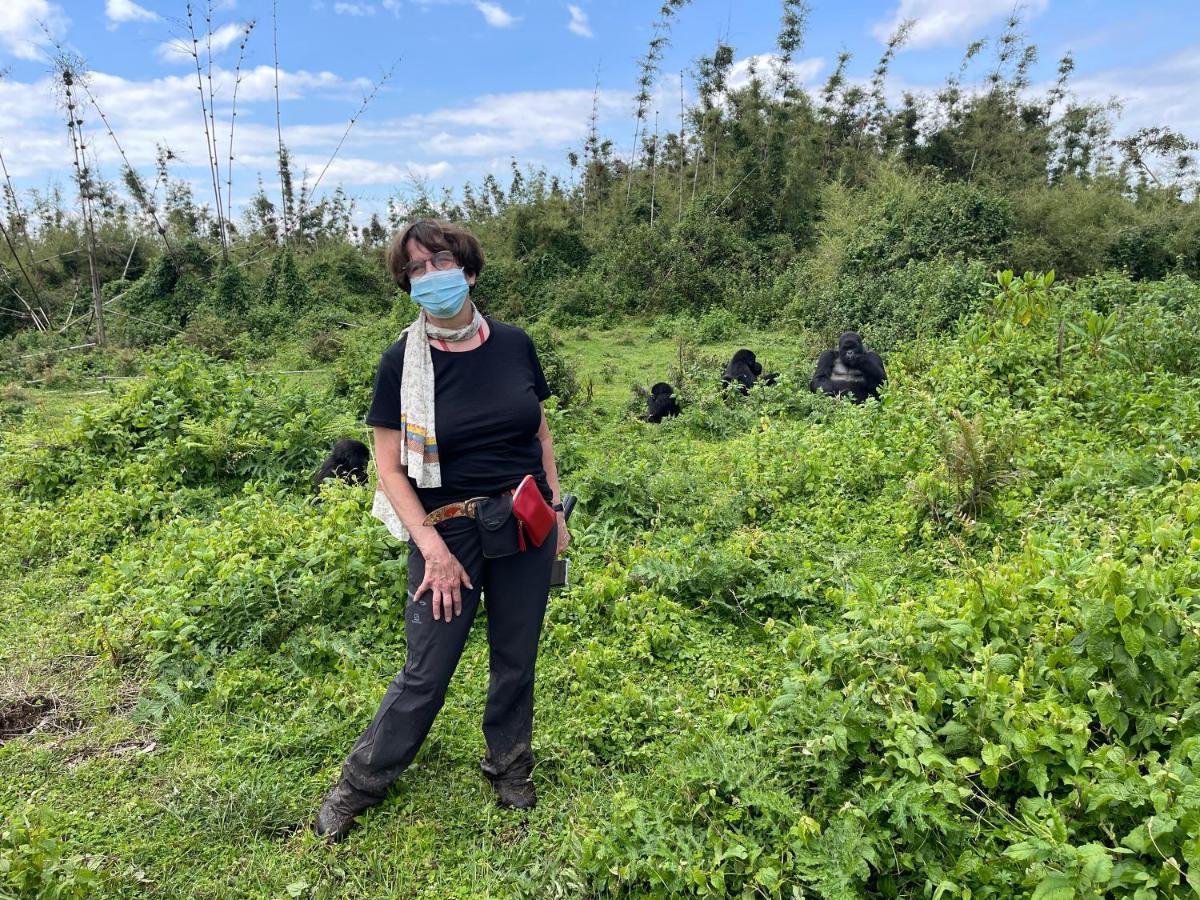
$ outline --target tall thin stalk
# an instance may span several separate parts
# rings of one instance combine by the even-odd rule
[[[274,53],[274,83],[276,118],[277,134],[277,148],[280,171],[281,206],[280,213],[284,241],[286,245],[289,235],[288,210],[288,201],[284,175],[287,163],[282,139],[279,82],[279,58],[277,28],[277,0],[272,0],[272,37]]]
[[[75,67],[61,52],[56,60],[63,88],[68,121],[68,129],[73,152],[73,162],[80,199],[93,300],[93,314],[96,330],[96,345],[103,346],[106,342],[104,323],[104,313],[99,276],[96,260],[96,250],[92,204],[92,187],[91,174],[86,162],[86,148],[82,132],[83,118],[75,97],[74,86],[79,77]]]
[[[672,21],[683,7],[689,4],[692,0],[664,0],[660,10],[646,54],[639,63],[638,92],[635,96],[636,103],[635,114],[635,128],[627,179],[626,205],[631,197],[633,175],[638,149],[638,139],[642,123],[648,114],[652,88],[664,50],[669,44],[669,34]]]
[[[213,65],[212,37],[213,33],[212,14],[212,0],[207,0],[205,17],[206,33],[206,41],[209,127],[212,137],[212,146],[211,150],[217,189],[216,197],[218,224],[220,230],[223,255],[226,262],[228,261],[228,236],[222,200],[221,182],[219,166],[219,155],[217,145],[217,133],[215,119],[215,93],[213,87],[212,69]]]
[[[235,78],[232,96],[232,104],[230,122],[228,156],[226,179],[226,214],[225,218],[227,223],[232,220],[232,180],[234,156],[234,136],[237,112],[237,100],[238,92],[242,79],[242,67],[244,59],[244,52],[250,36],[257,22],[252,19],[245,23],[239,47],[238,58],[235,70]]]
[[[228,254],[223,217],[217,155],[214,131],[210,128],[209,101],[205,96],[202,71],[199,56],[199,44],[195,29],[191,1],[186,4],[186,21],[192,45],[191,54],[193,58],[200,98],[210,173],[223,257],[227,262]]]
[[[586,219],[588,183],[594,171],[600,155],[600,143],[598,127],[598,97],[600,81],[600,71],[598,66],[596,72],[588,134],[584,147],[584,166],[581,221]]]
[[[359,107],[349,121],[346,128],[329,158],[326,162],[310,191],[310,195],[315,193],[324,176],[335,159],[350,132],[379,91],[392,77],[400,59],[397,59],[364,97]]]
[[[34,281],[22,262],[8,228],[0,220],[0,229],[18,267],[30,289],[31,295],[38,304],[39,308],[44,306]],[[2,152],[0,152],[0,168],[3,172],[6,188],[6,193],[12,212],[19,218],[23,217],[20,211],[18,198]],[[48,318],[43,321],[24,297],[14,290],[19,300],[26,308],[30,316],[40,331],[50,326]],[[23,230],[26,247],[32,263],[34,256],[27,232]],[[44,307],[41,315],[45,317]]]
[[[680,150],[678,196],[679,205],[677,221],[681,221],[683,210],[684,178],[684,173],[686,162],[686,124],[684,98],[684,73],[681,69],[680,74],[680,125],[679,136]]]
[[[107,117],[87,83],[81,80],[80,84],[92,106],[100,117],[110,138],[117,149],[125,165],[125,180],[130,193],[146,215],[152,220],[169,253],[173,252],[166,229],[158,217],[155,205],[151,201],[138,173],[134,168]]]
[[[651,193],[650,216],[650,227],[653,228],[655,215],[656,183],[656,174],[657,152],[658,128],[659,114],[657,110],[655,112],[655,127],[653,140],[651,148]]]

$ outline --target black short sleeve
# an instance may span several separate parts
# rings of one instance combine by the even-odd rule
[[[544,402],[552,395],[539,360],[535,346],[531,338],[526,335],[534,381],[534,393],[538,400]]]
[[[367,425],[401,429],[401,388],[406,338],[402,338],[386,350],[382,356],[376,372],[372,401],[366,419]]]

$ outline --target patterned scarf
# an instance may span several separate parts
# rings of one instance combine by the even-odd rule
[[[415,320],[404,332],[407,336],[401,385],[401,422],[402,428],[401,463],[420,488],[440,487],[442,483],[436,438],[433,365],[429,339],[456,342],[468,340],[476,335],[483,323],[482,315],[473,307],[473,319],[461,329],[447,329],[430,324],[423,309]],[[384,523],[395,537],[407,542],[409,535],[382,489],[377,487],[371,514]]]

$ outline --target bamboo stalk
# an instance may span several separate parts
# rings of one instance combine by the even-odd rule
[[[93,309],[96,331],[96,343],[102,347],[106,342],[101,289],[96,261],[96,250],[92,209],[90,175],[86,166],[85,147],[81,131],[83,120],[78,114],[73,88],[77,74],[61,51],[57,60],[64,89],[68,116],[68,127],[71,143],[82,212],[93,301]]]
[[[122,158],[128,170],[136,175],[136,171],[132,165],[107,117],[86,82],[81,82],[82,86],[92,106],[100,117],[110,137]],[[143,199],[144,197],[135,196],[134,198],[152,220],[168,251],[173,252],[166,230],[160,221],[153,205]]]
[[[232,219],[232,179],[234,155],[234,132],[236,123],[238,90],[242,79],[242,67],[244,59],[244,52],[250,36],[256,24],[255,20],[250,20],[245,24],[242,39],[239,46],[238,60],[235,70],[235,79],[232,96],[232,103],[230,123],[227,173],[226,208],[226,223]]]
[[[215,175],[218,225],[220,232],[225,261],[228,261],[227,245],[228,241],[227,226],[224,216],[224,210],[222,202],[221,183],[217,145],[217,135],[215,121],[215,96],[212,77],[213,54],[212,49],[212,0],[206,0],[206,31],[208,100],[209,125],[212,136],[212,157]]]
[[[657,151],[658,127],[659,114],[657,110],[655,112],[655,128],[653,141],[651,149],[652,156],[651,161],[651,182],[652,186],[651,195],[650,218],[650,227],[653,228],[655,215],[656,183],[656,173]]]
[[[204,92],[202,71],[199,58],[198,41],[195,30],[191,2],[186,4],[186,21],[192,44],[191,54],[193,58],[197,81],[197,88],[199,92],[206,142],[206,149],[209,159],[209,165],[223,255],[227,258],[227,248],[225,244],[225,234],[223,224],[223,212],[220,198],[219,175],[217,168],[215,145],[209,123],[207,104]]]
[[[684,72],[680,69],[680,124],[679,133],[680,151],[678,197],[679,204],[677,221],[682,221],[684,185],[684,171],[686,163],[686,151],[685,130],[686,122],[684,100]]]
[[[280,170],[280,179],[281,199],[280,218],[282,226],[284,243],[288,240],[289,230],[286,186],[283,174],[283,169],[286,164],[282,139],[279,84],[279,60],[277,30],[277,0],[272,0],[272,36],[274,52],[274,83],[277,135],[277,151]]]
[[[314,195],[328,169],[335,159],[351,130],[365,111],[378,92],[391,78],[400,59],[397,59],[378,81],[374,84],[369,92],[364,98],[358,109],[348,122],[347,126],[333,152],[318,176],[310,191],[310,196]]]

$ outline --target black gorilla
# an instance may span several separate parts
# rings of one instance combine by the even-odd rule
[[[665,418],[679,415],[680,409],[673,394],[673,387],[669,384],[661,382],[654,384],[647,398],[647,414],[643,420],[652,423],[660,423]]]
[[[367,482],[367,465],[370,458],[370,452],[366,445],[356,439],[343,439],[334,444],[328,457],[324,461],[313,480],[314,492],[319,493],[321,484],[331,478],[340,478],[348,483],[361,485]]]
[[[763,375],[762,365],[757,361],[754,353],[750,350],[744,348],[736,351],[722,375],[723,386],[727,389],[735,382],[739,385],[738,390],[743,394],[747,394],[750,389],[760,377],[766,385],[774,385],[779,373],[770,373]]]
[[[810,382],[810,390],[814,392],[822,391],[834,397],[851,396],[855,403],[864,403],[868,396],[878,398],[879,387],[886,381],[886,374],[880,355],[865,348],[860,335],[853,331],[847,331],[840,336],[838,349],[824,351],[819,358],[815,372]]]

